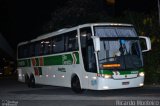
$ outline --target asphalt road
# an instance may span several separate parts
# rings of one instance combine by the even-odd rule
[[[157,87],[151,86],[145,86],[141,88],[124,89],[118,90],[98,91],[89,90],[82,94],[76,94],[69,88],[50,86],[42,86],[40,85],[35,88],[29,88],[23,83],[19,82],[15,79],[7,78],[0,78],[0,105],[5,106],[160,106],[160,86],[155,86]]]

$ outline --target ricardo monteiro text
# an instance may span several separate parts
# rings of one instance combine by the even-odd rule
[[[116,102],[116,106],[136,106],[136,101],[132,100],[117,100]]]
[[[158,100],[117,100],[116,102],[116,106],[159,106],[160,105],[160,101]]]
[[[159,106],[160,105],[160,101],[156,100],[137,100],[137,105],[140,106]]]

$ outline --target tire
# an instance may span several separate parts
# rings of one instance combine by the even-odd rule
[[[81,87],[80,82],[78,76],[74,76],[71,81],[71,86],[72,90],[76,93],[80,93],[79,94],[83,92],[85,90],[81,89]]]
[[[25,75],[25,85],[26,83],[28,87],[30,87],[29,84],[30,80],[28,75]]]
[[[35,88],[35,79],[33,75],[31,75],[29,79],[28,87]]]

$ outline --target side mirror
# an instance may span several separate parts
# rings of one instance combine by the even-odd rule
[[[144,48],[146,49],[142,48],[142,52],[146,52],[151,50],[151,41],[149,37],[141,36],[139,36],[140,40],[144,40],[145,41],[145,45],[146,47]]]
[[[100,38],[98,37],[94,37],[96,36],[92,37],[93,39],[95,50],[96,52],[100,51]]]

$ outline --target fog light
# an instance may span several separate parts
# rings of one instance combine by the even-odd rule
[[[112,77],[112,75],[104,75],[104,79],[105,77],[107,79]]]
[[[102,74],[97,74],[98,77],[102,77],[108,79],[108,78],[112,78],[112,75]]]
[[[107,86],[103,86],[104,89],[109,89],[109,87]]]
[[[144,77],[145,73],[144,75],[144,72],[140,72],[139,75],[140,77]]]
[[[88,76],[85,76],[86,79],[88,79]]]
[[[97,77],[92,77],[93,79],[97,79]]]
[[[141,83],[140,82],[139,86],[143,86],[145,84]]]
[[[20,77],[22,77],[22,74],[17,75]]]

